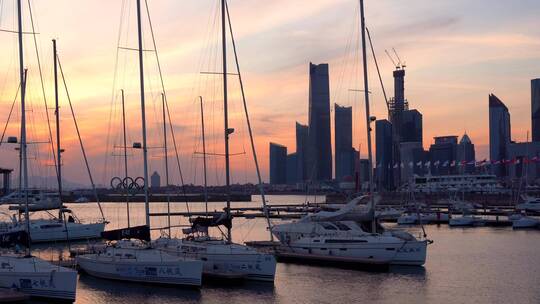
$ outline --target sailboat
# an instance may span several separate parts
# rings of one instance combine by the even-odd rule
[[[21,165],[20,172],[22,183],[22,189],[21,194],[24,195],[26,238],[15,238],[15,242],[21,243],[25,243],[27,248],[25,254],[16,253],[0,255],[0,287],[5,288],[13,288],[31,296],[52,299],[56,301],[68,301],[72,302],[76,299],[77,276],[77,272],[71,269],[53,265],[53,264],[31,255],[30,240],[32,236],[31,232],[28,205],[29,201],[28,196],[28,175],[27,152],[26,115],[25,99],[26,87],[26,77],[27,71],[24,69],[22,15],[21,0],[17,0],[19,57],[19,65],[21,92],[21,134],[19,159]],[[16,232],[2,235],[3,241],[8,236],[22,233]]]
[[[62,186],[62,161],[61,156],[64,150],[61,147],[60,111],[59,104],[58,77],[58,57],[56,44],[56,40],[53,40],[53,51],[55,94],[56,138],[56,158],[57,170],[58,192],[39,190],[24,190],[24,194],[19,191],[13,193],[2,199],[9,204],[13,204],[8,209],[24,212],[26,208],[31,212],[45,211],[49,218],[41,219],[30,219],[30,231],[33,243],[45,242],[66,241],[99,238],[107,223],[102,214],[102,219],[96,222],[86,223],[80,221],[74,213],[63,205],[62,198],[63,187]],[[7,222],[0,223],[0,233],[9,233],[25,229],[25,222],[13,215],[11,222]],[[25,207],[22,200],[23,196],[28,199],[28,207]],[[58,216],[54,216],[49,211],[58,209]]]
[[[211,216],[203,216],[195,218],[191,222],[192,228],[184,230],[188,237],[182,238],[162,237],[154,242],[155,246],[165,252],[179,256],[188,256],[204,262],[203,275],[208,278],[232,279],[266,281],[273,282],[275,277],[276,261],[273,255],[259,252],[252,248],[232,241],[232,217],[230,213],[230,189],[229,136],[235,131],[229,127],[228,121],[227,52],[226,29],[226,20],[228,20],[229,29],[232,37],[232,28],[226,0],[221,0],[221,12],[223,68],[222,72],[223,82],[224,117],[225,125],[224,129],[225,155],[225,171],[227,201],[225,211],[221,213],[216,213]],[[208,228],[222,226],[227,229],[226,239],[213,238],[208,233]],[[201,100],[201,114],[204,139],[204,115],[202,111],[202,98]],[[257,169],[258,165],[252,140],[252,149]],[[259,178],[259,183],[261,183],[259,170],[257,170]],[[239,70],[238,62],[236,58],[237,70]],[[239,84],[242,88],[241,76]],[[263,204],[266,201],[263,195]],[[233,36],[233,47],[235,47]],[[248,119],[248,126],[251,130]],[[244,99],[244,107],[246,106]]]
[[[146,225],[107,232],[103,234],[104,238],[116,242],[106,245],[104,249],[99,252],[77,256],[77,262],[82,271],[96,277],[123,281],[190,286],[200,286],[202,281],[202,269],[203,265],[201,261],[171,255],[152,247],[150,232],[150,225],[148,177],[148,164],[146,132],[145,99],[144,76],[143,51],[141,16],[141,0],[136,0],[137,11],[140,90],[142,122],[142,144],[143,154],[145,207]]]
[[[378,225],[375,213],[376,199],[374,195],[373,170],[369,170],[369,179],[370,195],[354,198],[340,209],[333,212],[321,211],[317,213],[308,215],[297,221],[273,226],[271,230],[281,242],[276,251],[277,257],[292,259],[300,261],[333,262],[351,264],[380,265],[410,265],[419,266],[425,264],[428,240],[416,238],[408,232],[402,231],[385,231],[383,227]],[[360,4],[364,82],[368,152],[369,165],[372,169],[371,122],[375,120],[370,114],[369,105],[368,76],[367,71],[364,9],[363,0],[360,0]],[[355,208],[364,200],[369,200],[369,210],[362,216],[349,217]]]

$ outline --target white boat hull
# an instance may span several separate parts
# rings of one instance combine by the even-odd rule
[[[223,277],[238,278],[252,280],[273,282],[275,277],[276,265],[276,261],[273,255],[260,253],[249,247],[237,244],[228,244],[219,241],[201,242],[193,242],[176,239],[171,240],[167,239],[160,239],[154,243],[156,247],[169,254],[203,261],[203,275],[210,277]]]
[[[306,246],[299,243],[286,246],[282,246],[278,254],[280,257],[289,258],[299,258],[322,261],[327,261],[348,263],[390,265],[415,265],[420,266],[424,264],[426,259],[426,255],[427,241],[403,241],[405,242],[385,243],[340,244],[326,244]]]
[[[512,222],[512,227],[515,229],[536,228],[540,225],[540,221],[534,218],[524,216]]]
[[[202,278],[202,261],[186,260],[178,258],[172,258],[171,256],[154,249],[132,249],[134,250],[122,252],[129,252],[138,258],[123,258],[116,256],[114,252],[111,256],[107,256],[106,253],[84,255],[77,257],[77,262],[80,268],[85,272],[93,276],[106,279],[146,283],[173,285],[200,286]]]
[[[33,257],[28,258],[6,257],[0,257],[0,287],[5,288],[13,288],[32,297],[37,297],[60,301],[58,300],[72,302],[76,299],[77,272],[70,269],[55,266],[37,258]]]
[[[66,231],[66,227],[62,224],[60,226],[49,228],[44,228],[35,226],[31,226],[30,234],[32,243],[47,242],[74,240],[79,240],[100,238],[105,227],[105,223],[93,223],[89,224],[75,223],[68,223],[67,232]]]

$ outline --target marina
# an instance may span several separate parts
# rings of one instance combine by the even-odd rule
[[[224,285],[214,282],[204,282],[200,290],[186,290],[161,286],[149,286],[111,281],[102,281],[81,272],[79,279],[76,303],[131,303],[135,301],[147,301],[193,303],[213,303],[225,296],[232,297],[237,303],[251,303],[256,296],[258,303],[308,303],[319,302],[328,303],[336,301],[343,303],[369,299],[382,303],[394,303],[397,295],[405,302],[440,301],[447,303],[459,303],[470,302],[481,303],[506,302],[535,303],[540,300],[540,294],[534,286],[540,272],[537,254],[540,242],[540,230],[514,230],[510,227],[449,228],[445,225],[426,225],[425,229],[429,237],[435,241],[430,247],[426,264],[422,267],[393,266],[388,269],[350,269],[342,266],[330,267],[319,264],[306,265],[290,262],[278,262],[276,270],[276,277],[274,283],[247,282]],[[263,218],[249,219],[235,218],[233,223],[236,227],[235,242],[242,242],[268,240]],[[123,210],[123,203],[104,203],[104,212],[111,221],[111,229],[124,226],[127,222]],[[296,203],[303,204],[306,196],[268,196],[269,203],[279,205]],[[58,245],[41,244],[35,252],[46,259],[51,258],[58,259]],[[88,214],[89,220],[100,217],[93,203],[70,205],[78,213]],[[134,224],[144,223],[144,208],[142,204],[136,204],[132,213]],[[59,246],[66,260],[63,265],[69,267],[69,255],[64,246]],[[157,210],[166,210],[166,203],[156,203],[152,206]],[[405,228],[415,234],[422,233],[417,225]],[[233,207],[240,208],[259,203],[234,203]],[[166,218],[156,218],[156,225],[166,225]],[[182,212],[182,204],[173,204],[174,211]],[[200,204],[194,206],[194,212],[202,211],[204,207]],[[211,203],[210,210],[218,209],[221,203]],[[310,201],[323,201],[322,197],[309,197]],[[73,248],[87,245],[81,242],[72,244]],[[329,293],[319,293],[321,288],[329,289]],[[462,269],[459,274],[455,273],[454,268]],[[396,224],[388,223],[388,227],[394,228]],[[152,231],[155,236],[159,236],[159,231]]]
[[[41,1],[0,0],[0,45],[10,45],[0,50],[0,108],[4,122],[0,137],[0,303],[75,303],[79,304],[188,303],[540,303],[540,98],[540,78],[531,80],[531,130],[525,128],[520,116],[511,130],[509,107],[489,90],[498,84],[501,93],[519,96],[525,78],[536,72],[532,54],[523,65],[524,46],[536,47],[536,32],[521,40],[494,36],[498,46],[486,42],[485,36],[523,34],[504,23],[522,19],[492,14],[496,10],[455,3],[459,18],[443,21],[448,5],[424,0],[403,4],[358,0],[335,2],[324,0],[298,6],[285,1],[238,3],[228,0],[197,2],[122,0],[118,5],[82,1],[36,9]],[[518,77],[505,66],[499,77],[494,53],[508,54],[514,46],[523,48],[504,63],[523,66]],[[442,61],[429,51],[440,45],[447,46],[436,54],[450,58],[446,77],[431,68]],[[483,28],[481,20],[500,20],[507,32],[491,28],[472,35],[471,28]],[[479,95],[488,96],[487,121],[477,116]],[[489,45],[489,56],[470,53],[472,40],[479,49]],[[476,58],[492,59],[489,71]],[[489,125],[489,136],[478,128],[478,124]],[[412,81],[405,94],[405,71]],[[298,106],[301,99],[307,101],[308,108]],[[393,91],[384,85],[392,78]],[[519,13],[535,17],[528,9]],[[112,16],[120,21],[113,27]]]

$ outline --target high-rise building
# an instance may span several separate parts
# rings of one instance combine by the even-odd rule
[[[508,109],[504,103],[493,94],[489,94],[489,130],[490,158],[492,162],[499,162],[508,159],[508,147],[511,141],[511,132],[510,115]],[[493,175],[494,174],[499,177],[503,177],[507,176],[505,165],[497,163],[492,164]]]
[[[286,180],[287,184],[291,185],[295,184],[299,181],[298,179],[297,172],[297,168],[298,154],[296,153],[292,153],[288,155],[287,154],[286,169]]]
[[[531,80],[531,95],[532,129],[532,141],[540,141],[540,78]]]
[[[298,182],[303,182],[309,179],[307,171],[307,165],[308,143],[308,133],[309,129],[308,126],[300,124],[301,123],[296,122],[296,150],[297,164],[296,168],[297,172],[296,174]]]
[[[332,180],[332,158],[330,120],[329,74],[328,64],[321,64],[317,65],[310,63],[309,94],[309,117],[308,152],[308,166],[307,170],[309,179],[316,181]]]
[[[474,145],[467,134],[464,134],[461,139],[458,146],[457,151],[457,162],[460,164],[459,169],[459,173],[463,173],[470,174],[474,173],[475,169],[475,149]]]
[[[422,144],[423,140],[422,118],[422,114],[416,109],[408,110],[403,111],[402,115],[401,134],[401,143],[406,142],[418,142]]]
[[[425,173],[423,165],[425,161],[424,154],[424,150],[421,142],[404,142],[400,144],[400,152],[401,160],[400,164],[394,166],[401,166],[401,181],[404,183],[410,182],[414,175],[421,175]],[[418,162],[422,164],[422,166],[417,166]]]
[[[334,112],[335,116],[335,176],[336,180],[341,181],[346,176],[352,177],[354,173],[355,160],[354,159],[352,143],[352,107],[343,107],[336,104]]]
[[[270,184],[287,184],[287,147],[279,144],[274,143],[270,143]]]
[[[359,182],[360,184],[369,183],[369,175],[370,171],[369,160],[367,159],[359,159],[359,168],[358,172],[359,176]]]
[[[429,150],[430,160],[430,165],[429,167],[431,175],[446,175],[455,173],[456,164],[457,148],[458,144],[457,140],[458,136],[441,136],[437,137],[434,137],[435,143],[431,145]]]
[[[155,170],[154,172],[150,178],[150,187],[153,188],[160,188],[161,185],[160,180],[160,176]]]
[[[375,142],[376,150],[376,180],[378,189],[392,189],[393,185],[393,174],[392,152],[393,148],[392,133],[392,124],[387,120],[378,120],[375,122],[376,130]]]
[[[510,143],[508,147],[508,159],[512,160],[511,164],[507,164],[509,178],[516,180],[521,179],[528,184],[534,184],[540,176],[540,163],[534,161],[530,161],[534,158],[540,159],[540,142],[521,142],[519,143]]]

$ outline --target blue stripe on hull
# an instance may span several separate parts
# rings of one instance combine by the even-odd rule
[[[154,280],[151,278],[141,278],[127,277],[111,274],[86,270],[85,271],[89,274],[93,276],[107,279],[125,281],[144,283],[158,284],[175,285],[180,285],[201,286],[201,279],[179,278],[154,278]]]

